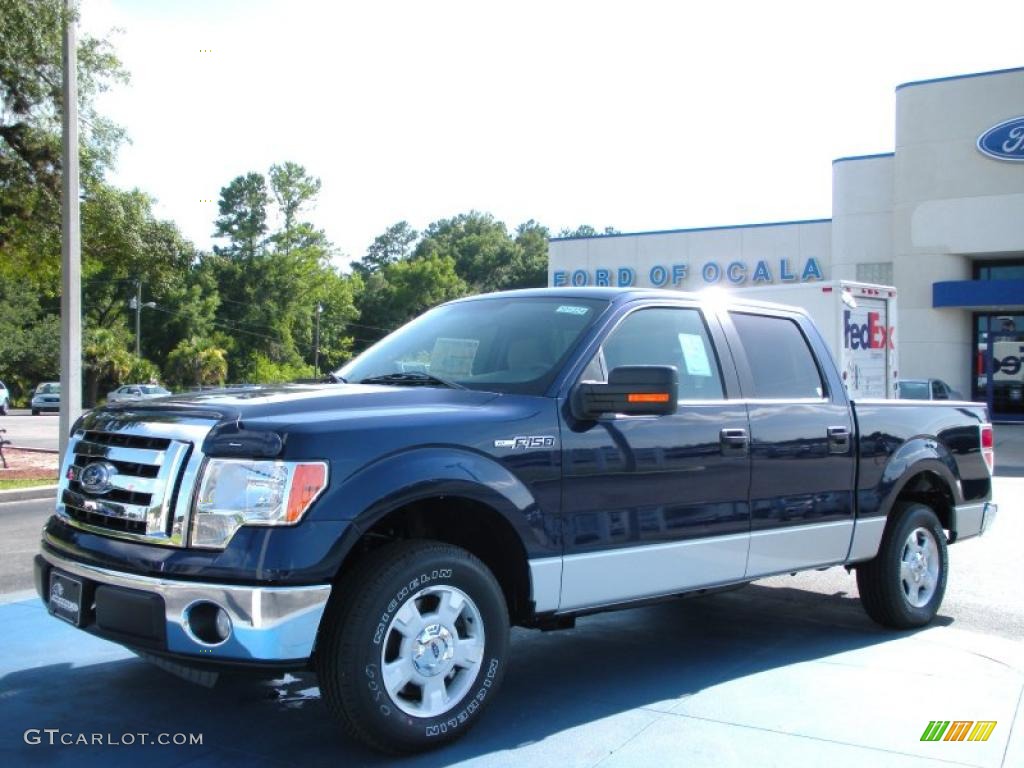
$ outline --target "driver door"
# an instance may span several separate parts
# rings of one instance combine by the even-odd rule
[[[608,334],[581,379],[604,381],[611,369],[628,365],[672,365],[680,375],[678,412],[661,416],[631,416],[615,413],[587,422],[576,421],[568,408],[562,408],[564,558],[560,610],[579,609],[677,593],[690,589],[743,580],[749,544],[750,512],[748,502],[751,466],[747,445],[748,419],[733,366],[716,317],[708,317],[696,306],[647,306],[627,310]]]

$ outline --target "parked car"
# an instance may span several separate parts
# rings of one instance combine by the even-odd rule
[[[167,669],[210,684],[219,670],[313,668],[326,706],[345,732],[380,750],[408,752],[439,746],[464,734],[494,700],[509,665],[511,624],[543,629],[569,629],[580,615],[750,582],[767,576],[837,566],[855,569],[863,608],[881,626],[905,629],[928,625],[940,608],[949,575],[947,544],[978,536],[992,525],[993,431],[984,405],[850,400],[826,342],[805,311],[734,297],[721,300],[671,291],[598,288],[515,290],[449,302],[400,328],[333,374],[340,383],[223,391],[98,407],[72,427],[54,514],[45,525],[35,567],[35,586],[52,614],[91,633],[127,645]],[[593,674],[603,675],[609,659],[596,659]]]
[[[899,399],[928,400],[963,400],[963,395],[940,379],[899,379]]]
[[[59,382],[45,382],[39,384],[33,394],[30,405],[32,415],[36,416],[45,411],[60,411],[60,390],[61,386]]]
[[[109,393],[106,401],[110,403],[147,400],[169,395],[172,393],[162,386],[149,384],[136,384],[132,385],[124,385]]]
[[[10,393],[4,382],[0,381],[0,415],[7,415],[10,405]]]

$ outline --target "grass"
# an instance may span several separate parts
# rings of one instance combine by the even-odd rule
[[[57,481],[55,476],[51,474],[47,474],[36,477],[24,478],[0,478],[0,490],[8,490],[22,488],[51,485],[55,485]]]

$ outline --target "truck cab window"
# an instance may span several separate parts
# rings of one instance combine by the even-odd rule
[[[605,341],[602,348],[585,370],[584,377],[589,380],[604,380],[608,371],[621,366],[644,365],[666,365],[676,367],[679,377],[679,400],[719,400],[725,397],[718,361],[701,314],[697,309],[652,308],[639,310],[627,316]],[[602,353],[604,365],[602,372],[599,357]]]
[[[789,318],[731,312],[730,316],[738,334],[749,364],[753,380],[754,392],[749,395],[758,399],[822,399],[825,393],[824,385],[814,357],[800,328],[794,321]]]

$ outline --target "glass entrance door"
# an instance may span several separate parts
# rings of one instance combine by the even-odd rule
[[[993,418],[1004,420],[1024,420],[1024,315],[998,314],[975,314],[976,350],[972,383],[972,399],[987,402]]]

